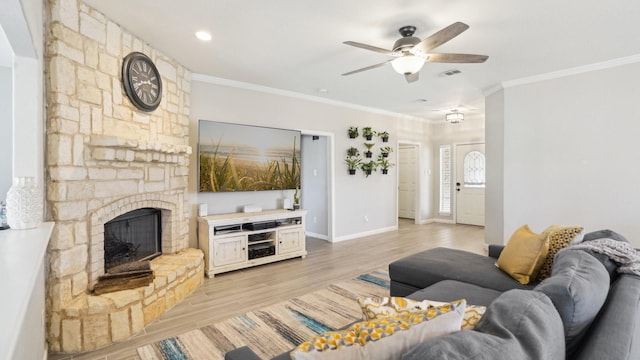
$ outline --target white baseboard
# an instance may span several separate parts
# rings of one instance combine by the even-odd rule
[[[333,242],[338,242],[356,239],[357,238],[374,235],[387,232],[399,230],[397,225],[394,226],[392,226],[384,228],[377,229],[369,231],[358,233],[342,236],[334,238]]]
[[[446,219],[441,219],[437,218],[433,221],[437,223],[450,224],[456,224],[456,222],[452,220]]]
[[[329,237],[327,235],[321,234],[316,233],[307,231],[305,234],[310,237],[316,238],[327,241],[329,240]]]
[[[417,220],[417,224],[422,225],[429,224],[435,222],[435,219],[431,218],[429,219],[427,219]]]

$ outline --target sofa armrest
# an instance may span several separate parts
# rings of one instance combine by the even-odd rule
[[[244,347],[237,348],[226,353],[225,354],[225,360],[261,360],[248,346],[242,346]]]
[[[500,255],[504,248],[504,245],[489,245],[488,248],[488,256],[493,258],[498,259]]]
[[[640,359],[640,278],[634,275],[622,274],[611,287],[605,304],[580,343],[579,349],[573,358],[577,360],[615,359]]]

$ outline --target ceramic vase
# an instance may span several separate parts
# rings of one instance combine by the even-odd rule
[[[14,178],[13,184],[7,194],[7,205],[6,203],[8,225],[14,230],[36,228],[41,224],[43,216],[43,196],[41,191],[34,178],[29,177]]]

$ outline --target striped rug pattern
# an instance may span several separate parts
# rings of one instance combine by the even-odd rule
[[[387,270],[377,270],[368,274],[364,274],[352,279],[333,284],[324,289],[300,296],[268,307],[253,311],[189,332],[138,348],[138,354],[142,360],[206,360],[224,359],[224,353],[235,348],[247,345],[261,358],[267,359],[291,349],[310,338],[325,331],[338,329],[361,318],[361,311],[355,299],[360,296],[389,296],[389,278]]]

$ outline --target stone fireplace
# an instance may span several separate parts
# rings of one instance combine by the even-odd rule
[[[47,216],[55,225],[48,251],[47,306],[47,337],[50,351],[71,353],[92,350],[130,337],[197,288],[203,281],[203,255],[200,250],[188,248],[188,224],[187,181],[191,149],[188,145],[190,73],[179,64],[151,47],[79,0],[47,0],[45,72],[47,110],[46,131],[47,149],[46,162]],[[161,255],[150,262],[155,278],[149,286],[99,295],[91,293],[99,277],[105,274],[105,224],[125,214],[141,209],[159,210]],[[120,79],[122,60],[131,51],[144,52],[155,62],[163,81],[162,102],[157,110],[147,113],[138,111],[126,97]]]

